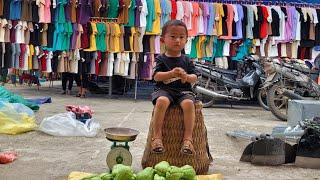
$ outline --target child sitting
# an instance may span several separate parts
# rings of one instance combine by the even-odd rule
[[[165,150],[162,141],[162,129],[165,113],[170,104],[179,104],[183,110],[184,116],[184,133],[183,142],[181,150],[182,154],[192,155],[194,154],[193,139],[192,135],[195,121],[195,106],[194,108],[195,97],[190,86],[197,81],[197,77],[195,73],[195,67],[188,57],[182,54],[181,53],[187,41],[187,35],[188,33],[186,25],[181,21],[177,20],[173,20],[168,22],[162,27],[161,41],[165,46],[165,53],[160,55],[156,58],[156,66],[154,71],[153,78],[156,82],[156,89],[152,96],[152,101],[155,106],[154,111],[154,124],[153,126],[154,132],[151,145],[153,153],[163,153]]]

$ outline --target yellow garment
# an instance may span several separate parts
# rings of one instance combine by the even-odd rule
[[[33,69],[32,64],[34,52],[34,47],[31,43],[29,46],[29,50],[28,63],[28,68],[29,70]]]
[[[220,174],[213,174],[209,175],[198,175],[196,178],[196,180],[221,180],[222,179],[222,175]]]
[[[216,18],[216,14],[213,14],[214,18],[213,24],[214,22],[213,30],[213,34],[211,34],[217,36],[217,30],[215,16]],[[213,9],[216,9],[216,3],[211,4],[213,7]],[[216,13],[216,12],[215,11],[215,13]]]
[[[155,18],[156,16],[154,23],[153,21],[153,25],[152,32],[146,32],[146,35],[159,35],[161,32],[160,22],[161,18],[161,9],[160,0],[154,0],[155,10]]]
[[[114,24],[114,52],[120,52],[120,38],[121,34],[120,25],[118,24]]]
[[[80,24],[78,24],[78,28],[79,34],[77,36],[76,45],[76,49],[80,49],[81,47],[81,36],[83,33],[83,26]]]
[[[68,177],[68,180],[80,180],[88,176],[92,175],[94,174],[89,173],[74,171],[75,172],[71,172]]]
[[[80,180],[88,176],[94,175],[90,173],[89,173],[74,171],[75,172],[71,172],[68,177],[68,180]],[[222,179],[222,175],[220,174],[213,174],[209,175],[198,175],[196,176],[196,180],[220,180]]]
[[[114,52],[115,46],[115,23],[110,23],[109,26],[109,31],[110,33],[109,38],[109,42],[108,40],[109,44],[109,48],[108,46],[109,49],[107,49],[111,52]]]
[[[223,34],[222,25],[222,18],[225,16],[223,8],[223,4],[219,3],[214,5],[216,5],[216,16],[215,14],[216,26],[217,36],[221,36]]]
[[[200,36],[199,35],[199,40],[197,44],[197,58],[202,58],[204,53],[203,51],[206,50],[202,47],[204,47],[204,43],[206,40],[206,36],[202,36],[204,35]]]
[[[92,22],[90,22],[92,29],[92,31],[90,35],[90,45],[89,49],[84,49],[84,51],[97,51],[96,40],[96,34],[98,33],[96,23]]]
[[[131,36],[129,38],[130,47],[130,51],[128,52],[133,52],[134,46],[134,41],[133,43],[134,36],[136,32],[135,27],[131,27]]]
[[[214,36],[207,37],[209,38],[209,41],[206,47],[205,46],[206,52],[206,57],[212,57],[213,53],[213,48],[216,48],[214,47],[213,46]]]

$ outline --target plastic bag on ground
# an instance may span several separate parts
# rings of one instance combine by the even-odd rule
[[[17,153],[15,152],[11,152],[11,151],[9,152],[0,152],[0,164],[5,164],[13,162],[17,157]]]
[[[0,133],[6,134],[10,134],[12,135],[26,132],[34,130],[37,127],[33,111],[31,109],[24,105],[19,103],[10,103],[2,101],[0,101]]]
[[[41,123],[39,129],[41,131],[48,134],[55,136],[77,136],[94,137],[96,136],[100,128],[100,124],[94,119],[89,119],[84,123],[76,119],[75,114],[71,112],[66,112],[68,113],[62,113],[49,117],[45,118]]]
[[[36,104],[28,101],[21,96],[13,93],[5,88],[6,87],[0,87],[0,98],[6,99],[11,103],[19,103],[23,104],[31,109],[35,111],[39,110],[40,106]]]

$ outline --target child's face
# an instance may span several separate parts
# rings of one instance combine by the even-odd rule
[[[187,41],[187,37],[186,30],[183,26],[169,26],[166,33],[163,38],[162,36],[162,41],[165,45],[166,46],[166,50],[169,51],[177,53],[180,53],[181,51],[184,47]]]

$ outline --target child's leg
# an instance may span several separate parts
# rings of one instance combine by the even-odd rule
[[[193,154],[194,150],[192,143],[193,141],[193,137],[192,135],[194,127],[195,119],[195,110],[194,101],[189,99],[184,99],[180,104],[181,108],[183,109],[184,117],[184,128],[185,126],[184,135],[183,140],[184,138],[184,140],[182,149],[183,153],[189,154]]]
[[[153,137],[162,139],[162,128],[164,120],[164,118],[166,111],[168,108],[170,104],[170,100],[166,97],[165,96],[161,96],[156,100],[156,104],[154,110],[154,133]]]
[[[162,142],[162,129],[164,121],[165,114],[170,104],[170,100],[166,97],[165,96],[161,96],[157,98],[155,105],[153,117],[154,119],[153,129],[154,131],[152,141],[151,147],[152,145],[152,151],[157,152],[155,153],[160,153],[164,152],[164,148]]]

